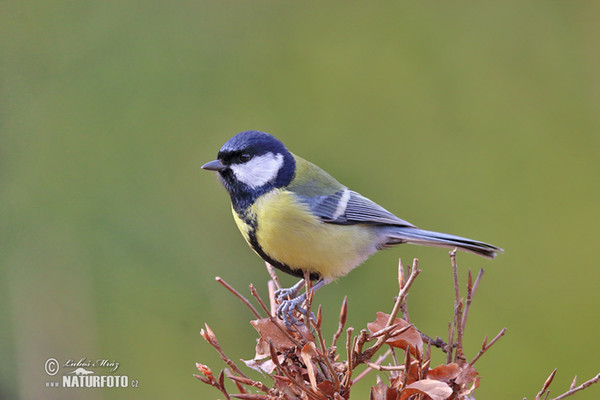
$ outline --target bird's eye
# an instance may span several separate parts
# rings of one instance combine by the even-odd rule
[[[243,163],[248,162],[252,157],[252,155],[248,153],[243,153],[239,156],[239,160]]]

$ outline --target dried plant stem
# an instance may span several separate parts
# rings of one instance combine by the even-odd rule
[[[421,271],[418,268],[418,260],[414,258],[409,277],[404,283],[403,279],[399,280],[399,283],[404,285],[400,289],[398,296],[397,296],[395,304],[386,324],[386,327],[392,326],[400,309],[400,305],[405,301],[405,298],[412,284]],[[388,332],[379,337],[374,345],[361,354],[361,360],[369,360],[385,343],[385,342],[389,337],[391,331]],[[400,264],[399,271],[400,275],[402,272],[402,268]]]
[[[463,330],[465,329],[471,304],[474,296],[484,273],[484,269],[480,269],[480,270],[476,278],[474,283],[472,283],[472,277],[470,269],[469,272],[468,277],[467,294],[467,298],[463,316],[462,320],[462,324]]]
[[[274,363],[280,372],[281,371],[286,377],[290,382],[304,392],[307,396],[312,398],[316,400],[323,400],[315,394],[314,394],[312,390],[296,380],[288,371],[287,369],[282,367],[282,366],[279,362],[276,351],[271,341],[269,341],[269,346],[271,354],[271,358]]]
[[[270,308],[263,302],[254,285],[250,284],[250,292],[260,306],[255,308],[252,303],[218,276],[216,280],[248,307],[257,319],[250,322],[260,335],[253,360],[243,360],[247,366],[263,373],[262,382],[249,379],[224,352],[214,333],[207,324],[200,334],[217,352],[226,365],[218,374],[213,374],[209,367],[200,363],[195,364],[201,374],[194,377],[220,391],[225,399],[268,400],[291,399],[318,400],[342,400],[350,398],[350,388],[371,372],[378,371],[387,375],[388,380],[377,378],[377,384],[371,388],[371,400],[383,400],[391,398],[423,400],[427,398],[462,400],[473,399],[472,393],[480,384],[478,373],[473,366],[507,331],[504,327],[490,342],[485,338],[478,353],[468,363],[464,356],[463,341],[470,309],[484,271],[480,270],[476,278],[468,271],[465,300],[460,297],[459,276],[455,249],[449,253],[451,260],[454,304],[453,317],[448,324],[448,344],[438,337],[434,340],[420,332],[408,319],[407,295],[420,272],[417,258],[405,269],[400,260],[398,267],[398,293],[390,315],[378,311],[376,320],[355,334],[354,327],[346,327],[348,315],[348,299],[344,298],[340,310],[337,327],[331,341],[331,346],[327,348],[322,329],[324,318],[322,308],[313,304],[314,290],[308,274],[293,288],[300,289],[303,284],[306,290],[302,295],[305,301],[296,316],[298,324],[288,329],[277,316],[276,288],[280,286],[274,269],[267,264],[271,278],[268,282]],[[551,400],[562,400],[600,381],[600,374],[578,386],[575,378],[566,392]],[[446,355],[446,363],[430,369],[432,345],[439,347]],[[555,369],[544,383],[534,400],[548,400],[551,386],[556,373]],[[336,346],[345,328],[346,332],[346,359]],[[235,394],[229,394],[225,384],[227,377],[232,390],[237,389]],[[364,363],[366,367],[359,374],[355,371]],[[404,357],[396,354],[395,349],[402,349]],[[385,344],[386,350],[375,356]],[[267,384],[266,378],[271,378],[271,385]],[[263,310],[267,317],[261,318]]]
[[[454,312],[453,327],[450,336],[449,344],[453,344],[454,336],[456,333],[456,347],[454,353],[454,361],[464,361],[465,357],[464,358],[463,345],[462,346],[464,331],[462,324],[463,316],[463,305],[460,296],[460,290],[456,257],[457,249],[453,249],[449,254],[450,255],[453,277],[455,295]],[[452,359],[452,347],[447,354],[447,362],[449,363]]]
[[[277,275],[274,267],[272,266],[267,262],[265,263],[266,267],[266,268],[271,278],[275,284],[277,288],[277,289],[281,289],[281,286]]]
[[[487,337],[485,338],[481,349],[473,359],[469,363],[470,366],[473,366],[476,361],[498,340],[506,333],[507,328],[503,328],[492,340],[489,344],[485,343],[487,342]]]
[[[273,400],[273,396],[269,394],[255,394],[250,393],[246,394],[232,394],[231,397],[235,397],[239,399],[254,400]]]
[[[586,388],[600,381],[600,374],[598,374],[598,375],[578,386],[569,390],[561,395],[554,398],[551,400],[561,400],[567,397],[572,395],[577,392]]]
[[[265,393],[269,393],[270,389],[265,385],[261,382],[255,381],[251,379],[236,376],[232,375],[230,375],[227,377],[235,382],[245,385],[254,387],[264,392]]]
[[[347,367],[346,374],[342,383],[343,388],[349,388],[352,383],[351,376],[352,376],[352,372],[354,368],[354,364],[352,348],[352,336],[354,329],[352,326],[347,329],[346,345],[347,359]]]
[[[215,279],[218,282],[242,301],[250,310],[254,315],[257,318],[261,318],[260,314],[258,312],[252,304],[242,295],[225,281],[221,278],[217,276]]]
[[[237,376],[233,375],[231,371],[227,368],[226,368],[220,373],[222,373],[224,372],[226,377],[230,379],[232,379],[238,390],[241,394],[246,394],[247,392],[245,387],[239,382],[231,378]],[[241,377],[239,378],[243,379],[245,378]]]
[[[386,326],[392,325],[400,309],[401,304],[403,303],[408,292],[412,284],[421,271],[418,268],[418,259],[414,258],[409,278],[408,279],[401,288],[389,318]]]
[[[544,383],[541,390],[538,393],[535,398],[535,400],[541,400],[541,397],[545,394],[553,380],[557,371],[557,368],[555,368],[548,377]]]
[[[269,315],[268,317],[279,330],[300,349],[302,347],[298,341],[290,335],[286,328],[285,328],[280,324],[279,319],[274,316],[270,314],[264,302],[260,297],[253,284],[250,284],[250,289],[252,294],[257,300],[265,312]]]
[[[398,268],[398,280],[399,286],[400,288],[404,287],[406,278],[405,275],[404,268],[401,259],[399,259]],[[400,306],[400,311],[402,311],[403,318],[406,322],[410,322],[409,314],[406,302],[402,302]]]
[[[436,339],[433,339],[427,335],[421,332],[420,333],[420,334],[425,343],[441,349],[445,352],[447,351],[448,345],[444,340],[439,337],[436,337]]]
[[[306,312],[303,317],[304,317],[304,325],[308,327],[311,321],[311,309],[314,292],[310,289],[312,289],[312,282],[310,278],[310,274],[309,271],[304,271],[304,282],[306,297]]]
[[[364,370],[352,381],[352,385],[359,381],[363,378],[370,372],[374,369],[373,367],[369,366]],[[389,348],[385,353],[380,356],[374,364],[379,365],[391,354],[393,354],[393,348]]]
[[[364,363],[370,368],[375,369],[379,371],[403,371],[407,368],[403,365],[395,366],[386,366],[374,363],[368,362]]]
[[[269,315],[276,315],[277,307],[276,298],[275,300],[276,283],[272,279],[267,282],[268,287],[269,299],[270,311]]]
[[[230,358],[226,356],[219,343],[214,333],[210,327],[205,323],[205,329],[201,330],[201,334],[204,338],[212,347],[216,349],[219,354],[221,359],[231,368],[239,375],[243,377],[247,377],[237,366]]]
[[[334,370],[329,358],[327,349],[322,333],[320,323],[321,318],[318,318],[319,323],[313,325],[317,334],[321,351],[320,357],[324,362],[326,366],[329,375],[333,383],[336,390],[339,390],[340,383],[337,375]],[[318,314],[321,315],[321,308],[320,306]]]
[[[411,358],[411,354],[409,350],[406,350],[405,353],[404,367],[405,365],[408,371],[410,367]],[[409,374],[407,373],[405,373],[403,377],[402,387],[406,387],[407,382]]]
[[[341,307],[339,319],[338,327],[336,331],[333,336],[332,343],[332,347],[336,347],[336,343],[340,336],[342,332],[346,322],[347,318],[347,314],[348,310],[347,305],[347,296],[345,296]]]
[[[368,340],[372,340],[376,338],[389,333],[403,323],[401,322],[400,322],[384,328],[372,334],[368,337]],[[394,332],[394,335],[398,335],[404,332],[413,327],[412,325],[408,325]]]

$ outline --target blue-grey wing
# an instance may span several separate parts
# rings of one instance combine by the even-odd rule
[[[415,227],[412,224],[397,217],[393,214],[369,199],[355,192],[346,188],[329,195],[306,197],[300,196],[301,200],[310,206],[311,211],[325,222],[337,224],[354,224],[359,223],[376,224]]]

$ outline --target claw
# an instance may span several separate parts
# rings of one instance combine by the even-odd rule
[[[296,298],[298,296],[298,292],[296,289],[295,291],[293,287],[291,288],[284,288],[276,290],[274,294],[275,298],[281,303],[285,301],[289,301]]]
[[[307,312],[308,311],[301,306],[306,298],[306,294],[301,295],[291,299],[282,300],[280,304],[277,309],[277,316],[284,321],[285,326],[289,329],[294,325],[300,325],[303,323],[297,320],[294,315],[295,311],[306,316]]]
[[[304,284],[304,280],[300,280],[297,284],[289,288],[284,288],[276,290],[274,294],[276,299],[281,303],[285,301],[292,300],[298,297],[298,293],[299,293]]]
[[[274,293],[276,300],[280,303],[277,309],[276,314],[279,318],[283,320],[286,327],[290,330],[293,325],[302,325],[303,322],[296,319],[293,313],[297,312],[303,315],[307,315],[308,311],[302,307],[302,303],[306,300],[306,293],[298,295],[304,284],[304,280],[300,280],[297,284],[289,288],[283,288],[278,290]],[[322,279],[311,288],[313,292],[331,281],[327,279]],[[311,312],[310,318],[316,321],[315,314]]]

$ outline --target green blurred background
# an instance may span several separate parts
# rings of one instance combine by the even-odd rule
[[[192,378],[197,360],[220,370],[223,364],[198,333],[207,321],[232,359],[252,358],[256,334],[248,323],[250,313],[213,280],[217,274],[244,293],[252,281],[265,293],[266,273],[260,260],[247,247],[232,221],[227,195],[213,175],[200,169],[229,137],[242,130],[257,129],[277,135],[294,152],[316,163],[346,184],[421,227],[468,236],[505,247],[507,253],[492,262],[470,255],[458,256],[463,281],[468,268],[487,270],[471,311],[465,342],[469,359],[475,355],[483,337],[508,327],[508,333],[477,365],[483,379],[477,398],[533,398],[550,371],[559,366],[552,394],[563,393],[576,373],[582,382],[600,371],[600,311],[598,228],[600,221],[600,51],[600,5],[596,2],[386,2],[26,1],[3,2],[0,16],[1,70],[0,221],[0,399],[72,399],[223,398],[219,393]],[[427,334],[445,336],[452,309],[451,274],[446,250],[404,246],[379,254],[315,297],[324,306],[326,336],[333,334],[341,299],[349,295],[350,324],[359,330],[380,311],[389,311],[397,288],[395,274],[398,256],[407,262],[418,256],[423,272],[408,298],[413,322]],[[106,358],[120,362],[119,373],[140,381],[139,389],[49,389],[43,363],[48,359]],[[357,387],[352,399],[366,398],[374,376]],[[593,387],[576,396],[580,399],[598,399],[600,387]]]

